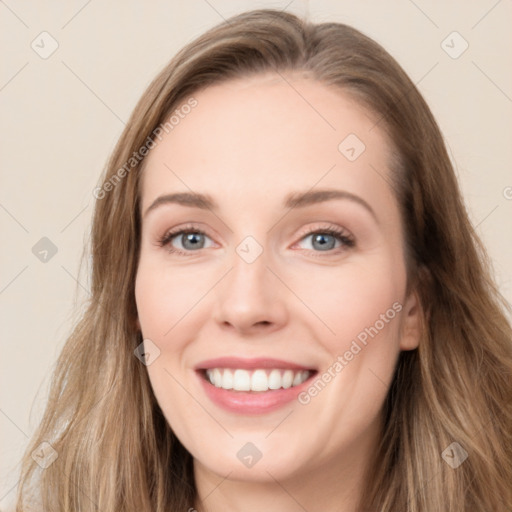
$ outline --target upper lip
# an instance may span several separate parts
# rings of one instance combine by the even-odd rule
[[[220,357],[203,361],[197,364],[195,368],[197,370],[203,370],[215,368],[249,369],[265,369],[269,368],[301,370],[312,370],[313,368],[292,362],[273,358],[250,358],[224,357]]]

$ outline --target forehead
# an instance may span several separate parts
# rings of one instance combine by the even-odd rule
[[[198,104],[180,116],[180,121],[159,141],[146,158],[142,180],[142,210],[159,194],[175,191],[198,191],[231,201],[238,199],[241,207],[286,195],[293,189],[308,189],[317,185],[342,187],[354,193],[365,194],[371,202],[371,194],[388,193],[384,177],[388,172],[390,145],[381,130],[375,127],[376,117],[342,91],[307,78],[268,74],[232,80],[206,88],[192,95]]]

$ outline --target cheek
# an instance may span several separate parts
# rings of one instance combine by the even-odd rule
[[[376,415],[391,383],[399,352],[402,303],[406,285],[405,268],[400,259],[381,256],[369,257],[328,272],[316,274],[314,279],[309,279],[308,284],[300,282],[303,289],[297,289],[297,294],[306,297],[308,306],[322,322],[317,321],[316,340],[328,355],[318,377],[324,382],[307,391],[301,403],[317,402],[313,405],[316,414],[324,414],[322,407],[324,403],[337,403],[338,411],[345,410],[348,422],[358,429],[357,423],[363,424]]]
[[[153,363],[146,367],[154,394],[168,422],[182,439],[188,439],[186,426],[194,422],[194,415],[198,416],[198,411],[190,407],[190,395],[185,391],[181,356],[193,331],[192,326],[189,321],[193,316],[190,311],[197,298],[203,295],[204,291],[191,280],[189,273],[174,269],[171,271],[148,259],[141,258],[135,285],[135,296],[139,320],[144,339],[153,341],[160,351]]]
[[[324,325],[322,339],[327,341],[333,349],[342,349],[346,341],[354,338],[361,332],[377,323],[377,327],[382,331],[398,331],[399,321],[386,321],[395,319],[397,306],[393,307],[395,303],[401,304],[405,288],[405,268],[400,264],[394,264],[391,259],[374,258],[334,268],[325,268],[316,272],[313,276],[309,273],[308,279],[294,277],[294,291],[302,298],[310,310]]]
[[[181,319],[187,316],[201,297],[205,294],[209,280],[188,269],[182,268],[168,268],[162,264],[152,263],[149,259],[141,262],[137,274],[135,289],[135,296],[140,324],[145,337],[163,339]]]

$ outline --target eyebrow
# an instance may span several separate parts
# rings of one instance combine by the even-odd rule
[[[372,207],[363,199],[356,195],[346,191],[333,189],[323,189],[319,190],[312,190],[304,192],[295,192],[288,195],[285,200],[283,206],[290,209],[297,208],[301,208],[328,201],[338,199],[348,200],[356,203],[365,208],[372,216],[378,224],[378,219],[376,214]],[[144,213],[144,218],[151,211],[163,205],[170,204],[177,204],[216,212],[219,208],[217,204],[210,195],[193,192],[182,192],[163,195],[156,198]]]

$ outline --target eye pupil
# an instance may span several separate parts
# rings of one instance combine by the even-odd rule
[[[196,233],[188,233],[183,235],[184,237],[184,242],[183,247],[187,248],[192,248],[192,249],[196,248],[200,245],[202,244],[198,243],[198,238],[202,237],[203,235]],[[192,245],[188,247],[185,245],[190,242]]]
[[[331,238],[331,242],[335,242],[334,238],[332,235],[319,233],[313,237],[313,244],[314,246],[317,241],[320,245],[318,246],[323,250],[329,250],[334,248],[334,246],[330,247],[325,247],[330,245],[327,241],[326,243],[326,238]]]

